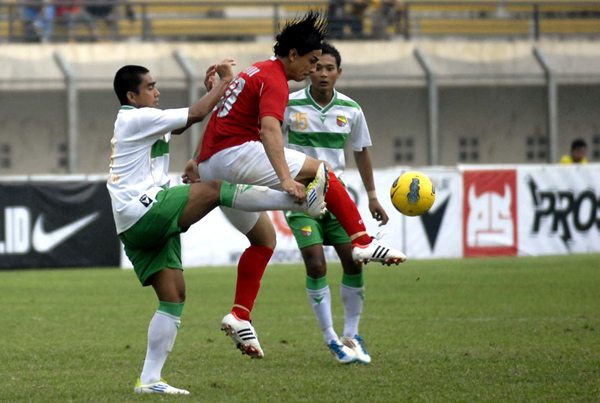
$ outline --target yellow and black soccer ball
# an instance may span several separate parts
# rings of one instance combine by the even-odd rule
[[[428,211],[433,205],[435,201],[435,189],[430,179],[422,173],[414,171],[404,173],[393,182],[390,192],[392,204],[401,213],[408,216],[418,216]]]

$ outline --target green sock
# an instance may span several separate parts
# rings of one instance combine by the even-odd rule
[[[185,302],[179,303],[174,303],[162,301],[159,301],[159,306],[158,311],[161,311],[169,314],[176,317],[181,317]]]
[[[342,283],[344,285],[355,288],[359,288],[363,286],[364,284],[364,280],[363,273],[358,274],[354,275],[349,275],[345,273],[343,274]]]

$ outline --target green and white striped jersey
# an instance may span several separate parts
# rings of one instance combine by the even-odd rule
[[[188,118],[189,108],[172,109],[164,110],[153,108],[135,108],[131,106],[123,106],[119,111],[114,128],[114,134],[111,142],[112,148],[110,171],[107,186],[111,198],[113,213],[117,230],[119,234],[133,226],[149,209],[157,193],[169,184],[169,143],[171,136],[171,131],[185,126]]]
[[[310,86],[302,90],[290,94],[282,127],[286,147],[297,150],[316,159],[328,161],[337,177],[341,177],[345,168],[344,146],[349,142],[354,151],[362,151],[364,147],[372,146],[370,135],[364,115],[359,105],[350,98],[334,89],[334,95],[329,105],[323,108],[315,102],[310,94]]]

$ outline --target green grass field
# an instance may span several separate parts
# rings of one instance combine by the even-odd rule
[[[367,265],[365,277],[367,294],[360,328],[374,362],[370,365],[339,366],[327,351],[306,296],[303,266],[269,266],[252,318],[266,355],[264,360],[250,360],[235,349],[233,343],[219,331],[221,317],[231,308],[235,282],[235,268],[207,268],[186,270],[188,297],[177,342],[162,375],[175,386],[190,389],[191,396],[133,395],[132,390],[145,356],[147,326],[158,304],[152,290],[140,286],[132,271],[108,269],[18,271],[0,272],[0,402],[156,402],[161,401],[224,402],[600,402],[600,255],[565,256],[561,257],[412,261],[397,267]],[[335,327],[340,334],[343,327],[343,310],[339,296],[340,266],[331,265],[328,280],[332,289]]]

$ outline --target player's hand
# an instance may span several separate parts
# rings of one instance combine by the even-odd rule
[[[306,189],[304,185],[290,178],[282,181],[282,187],[284,191],[291,195],[295,198],[294,202],[298,204],[303,204],[306,200]]]
[[[204,84],[208,92],[217,84],[216,69],[216,65],[212,65],[207,69],[205,77]]]
[[[232,66],[235,66],[236,64],[233,58],[227,58],[215,66],[216,75],[217,73],[221,80],[225,80],[232,81],[233,79],[233,71]]]
[[[187,163],[185,167],[184,172],[182,175],[182,179],[184,184],[200,183],[201,181],[199,174],[199,170],[197,162],[193,159],[190,159]]]
[[[380,204],[377,199],[370,199],[369,202],[369,209],[371,213],[373,218],[378,221],[380,221],[380,225],[378,226],[386,225],[389,220],[389,218],[383,207]]]

